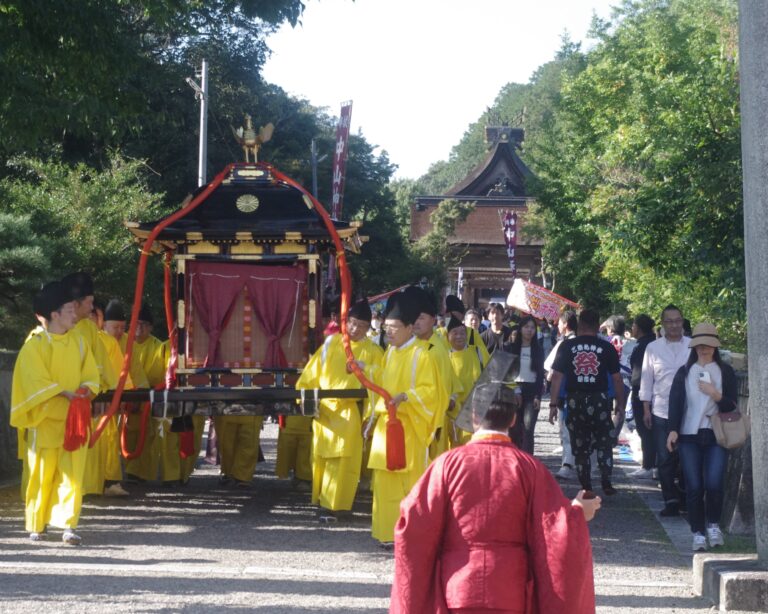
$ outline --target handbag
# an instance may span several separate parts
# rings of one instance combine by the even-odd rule
[[[712,427],[717,443],[722,447],[728,449],[734,449],[743,446],[749,436],[750,428],[750,422],[749,417],[736,410],[724,413],[718,412],[710,417]]]

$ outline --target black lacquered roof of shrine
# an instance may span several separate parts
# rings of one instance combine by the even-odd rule
[[[176,241],[188,239],[190,233],[201,233],[204,240],[223,240],[236,238],[238,233],[252,233],[254,239],[265,238],[284,238],[286,233],[300,233],[304,239],[331,240],[328,231],[310,199],[297,188],[276,178],[269,165],[240,163],[233,165],[228,177],[192,211],[163,230],[157,238],[161,241]],[[128,225],[129,229],[138,237],[146,236],[161,220]],[[348,222],[334,220],[335,227],[345,235],[356,228]],[[204,190],[205,186],[197,189],[191,197],[196,197]]]

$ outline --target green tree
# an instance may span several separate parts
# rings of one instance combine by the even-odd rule
[[[466,253],[466,246],[450,242],[449,238],[454,235],[456,226],[463,222],[475,208],[475,203],[462,202],[454,199],[447,199],[440,202],[438,206],[430,215],[431,228],[429,232],[419,239],[413,246],[414,252],[424,265],[427,277],[435,288],[441,288],[445,285],[449,268],[456,265]]]
[[[154,219],[160,216],[159,196],[149,192],[146,186],[147,169],[142,163],[115,157],[106,171],[98,172],[83,164],[72,167],[66,164],[19,158],[13,161],[14,175],[0,182],[0,195],[7,209],[0,226],[9,235],[2,238],[3,252],[13,267],[7,284],[6,303],[15,306],[0,323],[0,337],[3,343],[13,346],[21,343],[34,322],[31,311],[30,288],[77,270],[88,270],[94,277],[98,297],[107,298],[114,296],[127,300],[131,299],[139,252],[123,225],[125,220]],[[147,285],[148,302],[158,312],[161,305],[162,271],[160,263],[154,257]]]
[[[173,96],[185,87],[181,81],[172,83],[189,50],[206,43],[233,46],[258,69],[266,59],[265,35],[285,20],[296,25],[305,4],[300,0],[211,0],[206,2],[165,0],[114,1],[100,0],[10,0],[0,3],[0,79],[4,85],[0,98],[0,127],[4,136],[0,148],[0,156],[5,157],[23,152],[42,153],[62,144],[66,156],[80,160],[121,144],[126,138],[151,135],[155,117],[163,125],[166,96]]]
[[[29,216],[3,212],[0,216],[0,347],[16,347],[20,335],[26,332],[27,327],[21,324],[34,322],[31,312],[31,297],[45,279],[50,266],[50,261],[43,241],[35,232]]]
[[[561,247],[549,264],[579,290],[590,282],[613,301],[656,314],[670,300],[680,305],[692,320],[709,319],[721,324],[732,346],[743,346],[744,294],[736,3],[729,0],[675,0],[668,2],[626,2],[619,8],[615,24],[598,24],[599,45],[588,55],[586,68],[565,83],[551,142],[551,158],[542,147],[535,169],[539,177],[539,200],[546,214],[547,251]],[[570,259],[561,243],[564,237],[579,248]],[[578,261],[578,271],[568,267]]]

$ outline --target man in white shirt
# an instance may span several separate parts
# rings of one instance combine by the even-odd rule
[[[680,509],[680,494],[674,482],[677,471],[678,457],[676,452],[670,453],[666,447],[669,395],[674,377],[679,368],[685,364],[690,354],[689,338],[683,335],[683,316],[681,310],[673,305],[669,305],[662,311],[661,322],[666,335],[647,346],[643,361],[639,397],[643,404],[645,426],[652,429],[657,448],[657,464],[665,507],[661,512],[661,516],[678,516]]]

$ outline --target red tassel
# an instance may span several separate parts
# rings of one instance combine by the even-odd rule
[[[401,470],[406,468],[405,435],[402,423],[396,415],[396,409],[390,407],[386,427],[386,451],[387,469],[391,471]]]
[[[194,431],[184,431],[179,433],[179,453],[181,458],[184,459],[194,456],[195,452],[194,447]]]
[[[280,429],[285,429],[286,425],[286,417],[283,415],[278,415],[278,424]]]
[[[63,446],[66,451],[75,451],[87,443],[90,434],[91,418],[91,403],[89,398],[85,397],[76,397],[70,401],[66,420],[64,441]],[[77,390],[77,394],[87,394],[90,392],[85,388],[81,388]]]

